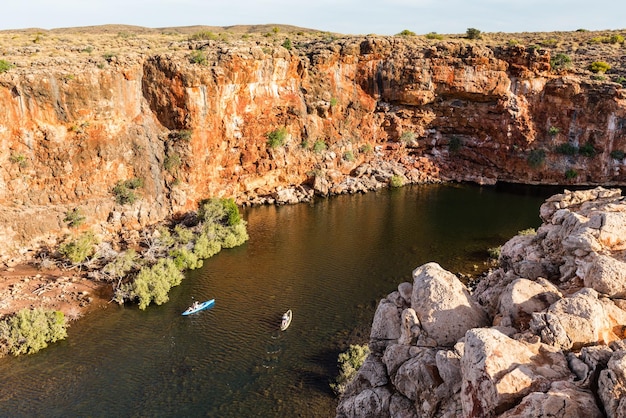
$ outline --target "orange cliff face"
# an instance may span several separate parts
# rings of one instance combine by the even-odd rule
[[[369,167],[393,163],[424,174],[416,181],[463,180],[490,183],[501,181],[529,183],[620,184],[625,181],[624,161],[613,158],[626,148],[626,103],[623,89],[616,83],[592,80],[580,72],[551,73],[549,53],[517,46],[491,48],[461,41],[429,43],[400,38],[362,37],[301,45],[291,50],[248,43],[208,43],[202,50],[206,63],[191,63],[188,51],[120,57],[103,66],[81,59],[65,66],[18,67],[0,75],[0,237],[10,248],[67,231],[64,215],[77,206],[86,214],[88,226],[106,232],[137,228],[194,208],[199,200],[210,196],[233,197],[240,203],[258,202],[280,189],[313,184],[318,177],[337,184]],[[136,178],[144,180],[136,203],[123,205],[116,202],[114,188],[119,182]],[[567,155],[555,149],[565,142],[575,149],[593,150],[582,155]],[[286,133],[282,144],[270,146],[267,135],[283,128]]]

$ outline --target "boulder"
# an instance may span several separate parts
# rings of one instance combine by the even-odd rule
[[[603,416],[596,403],[593,394],[589,391],[581,389],[569,382],[560,381],[552,384],[549,391],[545,393],[541,392],[534,392],[526,396],[519,405],[507,411],[499,416],[499,418],[572,418],[576,417],[595,418],[602,418]]]
[[[552,381],[570,379],[571,374],[564,354],[552,347],[539,343],[532,344],[511,339],[496,329],[471,329],[466,333],[464,353],[461,362],[462,380],[461,399],[464,417],[487,418],[492,417],[516,405],[528,394],[535,391],[548,391]]]
[[[401,319],[400,310],[395,303],[390,301],[387,299],[380,300],[380,302],[376,310],[370,334],[370,338],[374,340],[387,340],[394,341],[401,337]]]
[[[591,262],[585,268],[581,269],[583,273],[584,285],[610,297],[619,298],[626,298],[626,263],[608,255],[600,254],[592,258]]]
[[[399,344],[409,345],[415,342],[420,334],[421,330],[420,324],[415,311],[411,308],[407,308],[402,312],[401,319],[402,317],[401,335],[398,341]]]
[[[584,288],[570,297],[559,300],[544,312],[533,313],[530,325],[531,330],[538,335],[540,335],[543,342],[565,350],[582,348],[583,346],[601,343],[606,344],[617,339],[621,339],[624,331],[620,324],[626,323],[626,313],[620,309],[608,300],[599,300],[597,292],[592,289]]]
[[[608,362],[607,369],[602,371],[598,380],[598,394],[604,406],[606,414],[609,418],[622,418],[626,417],[626,350],[621,350],[614,353]]]
[[[354,396],[342,399],[336,410],[336,418],[380,418],[389,417],[389,407],[392,393],[388,387],[378,387],[365,389],[361,392]]]
[[[506,326],[512,326],[519,330],[524,331],[528,329],[532,313],[542,311],[546,309],[562,297],[561,293],[556,286],[544,279],[538,279],[535,281],[524,279],[516,279],[508,285],[502,294],[499,301],[499,313],[502,319],[499,325]]]
[[[443,269],[436,263],[428,263],[414,270],[413,275],[414,279],[411,306],[415,311],[424,331],[440,345],[450,346],[456,343],[465,333],[468,329],[485,326],[489,324],[486,313],[478,303],[472,299],[467,289],[458,279],[455,275]]]

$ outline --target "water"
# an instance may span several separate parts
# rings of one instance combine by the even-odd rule
[[[30,416],[229,417],[332,417],[337,403],[327,383],[337,374],[336,357],[349,341],[366,342],[377,301],[409,278],[414,267],[434,260],[452,272],[472,273],[482,268],[488,248],[500,245],[521,229],[539,226],[538,207],[552,191],[527,187],[413,186],[362,195],[338,197],[294,206],[250,208],[244,212],[251,240],[239,248],[224,251],[207,261],[202,269],[190,273],[182,285],[171,291],[169,304],[142,310],[114,305],[92,314],[70,327],[68,339],[28,357],[0,359],[0,416]],[[189,317],[179,315],[193,300],[217,299],[214,308]],[[278,332],[281,314],[289,308],[295,313],[289,330]]]

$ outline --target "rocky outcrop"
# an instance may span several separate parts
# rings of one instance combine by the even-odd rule
[[[542,224],[535,234],[515,236],[502,247],[500,267],[486,275],[471,293],[454,275],[432,262],[414,270],[413,283],[404,283],[379,303],[370,338],[370,361],[380,362],[384,367],[361,369],[355,382],[350,384],[337,409],[337,416],[416,417],[619,417],[626,416],[626,316],[621,264],[625,262],[622,230],[626,221],[626,201],[619,190],[597,189],[569,192],[551,197],[541,207]],[[371,409],[355,402],[361,394],[384,389],[386,401]]]
[[[626,181],[619,151],[626,149],[626,104],[620,84],[590,78],[591,73],[582,68],[556,72],[550,69],[550,52],[521,46],[505,47],[463,40],[431,41],[415,38],[367,36],[331,40],[312,37],[287,50],[270,39],[251,41],[174,42],[159,53],[144,48],[99,60],[74,48],[63,52],[70,56],[54,67],[34,58],[32,48],[7,48],[6,54],[14,56],[18,66],[0,74],[0,238],[8,251],[65,232],[64,214],[79,206],[86,216],[86,224],[101,234],[132,230],[194,208],[199,200],[210,196],[235,198],[240,204],[287,203],[311,199],[313,195],[361,192],[395,184],[448,180],[466,180],[489,184],[500,180],[529,183],[557,183],[606,184]],[[136,178],[144,179],[135,204],[117,204],[113,191],[117,183]],[[554,151],[564,143],[576,149],[588,144],[585,155],[571,156]],[[280,140],[270,143],[267,137],[280,132]]]

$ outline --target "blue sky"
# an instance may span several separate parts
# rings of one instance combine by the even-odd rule
[[[106,24],[127,24],[157,28],[161,27],[199,25],[222,26],[241,24],[289,24],[309,28],[347,34],[369,34],[393,35],[405,29],[421,34],[432,32],[443,33],[463,33],[470,27],[486,32],[570,31],[582,28],[591,30],[614,29],[626,29],[626,16],[622,0],[609,0],[597,3],[587,0],[346,0],[221,0],[12,0],[3,5],[0,29],[41,28],[45,29]]]

